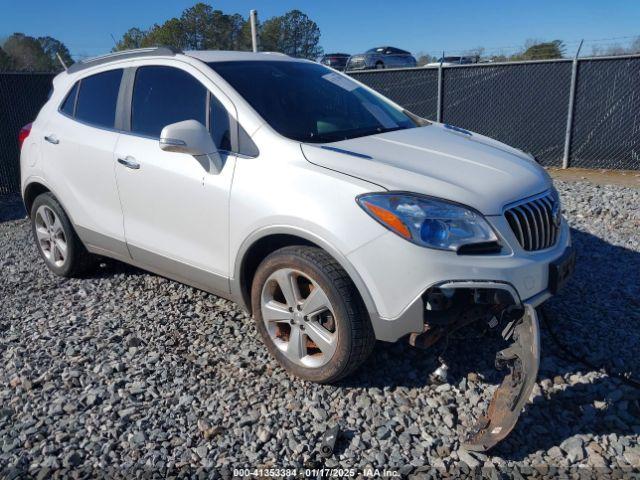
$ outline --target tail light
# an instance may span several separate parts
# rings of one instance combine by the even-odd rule
[[[28,123],[27,125],[23,126],[19,132],[18,139],[19,150],[20,149],[21,149],[24,142],[30,134],[32,126],[32,123]]]

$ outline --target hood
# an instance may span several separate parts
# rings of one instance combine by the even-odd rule
[[[504,205],[542,192],[553,185],[547,172],[523,152],[486,137],[457,128],[438,124],[335,142],[327,145],[302,144],[303,153],[309,162],[374,183],[386,189],[419,193],[449,200],[471,206],[486,215],[501,215]]]

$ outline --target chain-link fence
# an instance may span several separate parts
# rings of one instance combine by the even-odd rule
[[[640,55],[632,56],[582,59],[572,60],[562,60],[465,65],[396,70],[379,70],[349,73],[355,78],[387,96],[409,110],[423,117],[456,125],[488,136],[533,154],[544,166],[568,166],[575,167],[640,170]],[[570,95],[573,84],[575,95]]]
[[[381,93],[410,111],[425,118],[436,120],[438,104],[438,69],[417,68],[415,69],[391,70],[378,70],[366,71],[361,73],[348,72],[355,78]]]
[[[23,126],[33,120],[46,100],[51,88],[52,74],[39,74],[1,73],[0,78],[0,194],[15,193],[19,191],[20,176],[19,165],[18,133]]]
[[[579,59],[575,61],[565,60],[466,65],[408,69],[350,72],[353,77],[374,88],[409,110],[423,117],[456,125],[488,136],[534,154],[543,165],[640,170],[640,55],[634,56]],[[20,128],[35,118],[50,89],[52,74],[0,74],[0,194],[19,192],[19,155],[17,137]]]
[[[485,135],[534,154],[542,164],[550,166],[561,166],[565,136],[571,69],[571,62],[556,63],[541,63],[444,69],[443,77],[442,121]]]
[[[581,60],[578,64],[576,96],[572,137],[570,165],[574,167],[595,168],[640,169],[640,57],[630,57],[623,59],[593,60]]]

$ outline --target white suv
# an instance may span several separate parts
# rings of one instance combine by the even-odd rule
[[[515,343],[497,357],[523,373],[505,387],[514,417],[498,428],[488,424],[478,428],[471,444],[482,450],[508,433],[534,382],[538,366],[537,306],[560,287],[573,267],[569,230],[561,216],[558,196],[547,173],[527,154],[480,135],[417,117],[359,82],[319,64],[278,54],[204,51],[180,53],[163,47],[118,53],[75,64],[55,78],[52,95],[32,125],[21,132],[22,193],[38,247],[47,266],[57,275],[70,276],[85,272],[97,255],[114,258],[230,299],[250,311],[268,349],[288,371],[311,381],[333,382],[353,371],[367,358],[376,340],[395,341],[407,335],[413,344],[425,346],[474,320],[500,324]]]

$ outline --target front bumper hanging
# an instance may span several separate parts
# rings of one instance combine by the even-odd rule
[[[540,357],[540,344],[538,318],[535,308],[536,303],[522,303],[508,285],[488,282],[457,282],[443,285],[425,294],[425,327],[423,333],[410,335],[410,344],[420,348],[430,348],[439,340],[446,337],[451,333],[478,321],[486,321],[491,329],[502,325],[502,338],[511,344],[496,354],[495,365],[500,370],[506,370],[506,374],[501,384],[495,392],[486,412],[467,433],[462,443],[465,449],[475,451],[486,451],[494,446],[508,435],[514,427],[523,408],[530,396],[537,379]],[[442,365],[432,375],[434,381],[446,381],[446,365],[441,358]]]
[[[514,427],[524,406],[528,400],[535,385],[539,367],[540,351],[539,325],[535,309],[530,305],[524,304],[524,316],[508,323],[502,333],[504,340],[513,340],[512,344],[507,348],[498,352],[496,356],[496,368],[501,369],[508,368],[508,372],[502,383],[495,392],[486,413],[476,424],[469,433],[463,444],[465,449],[475,451],[485,451],[491,448],[506,437]]]

